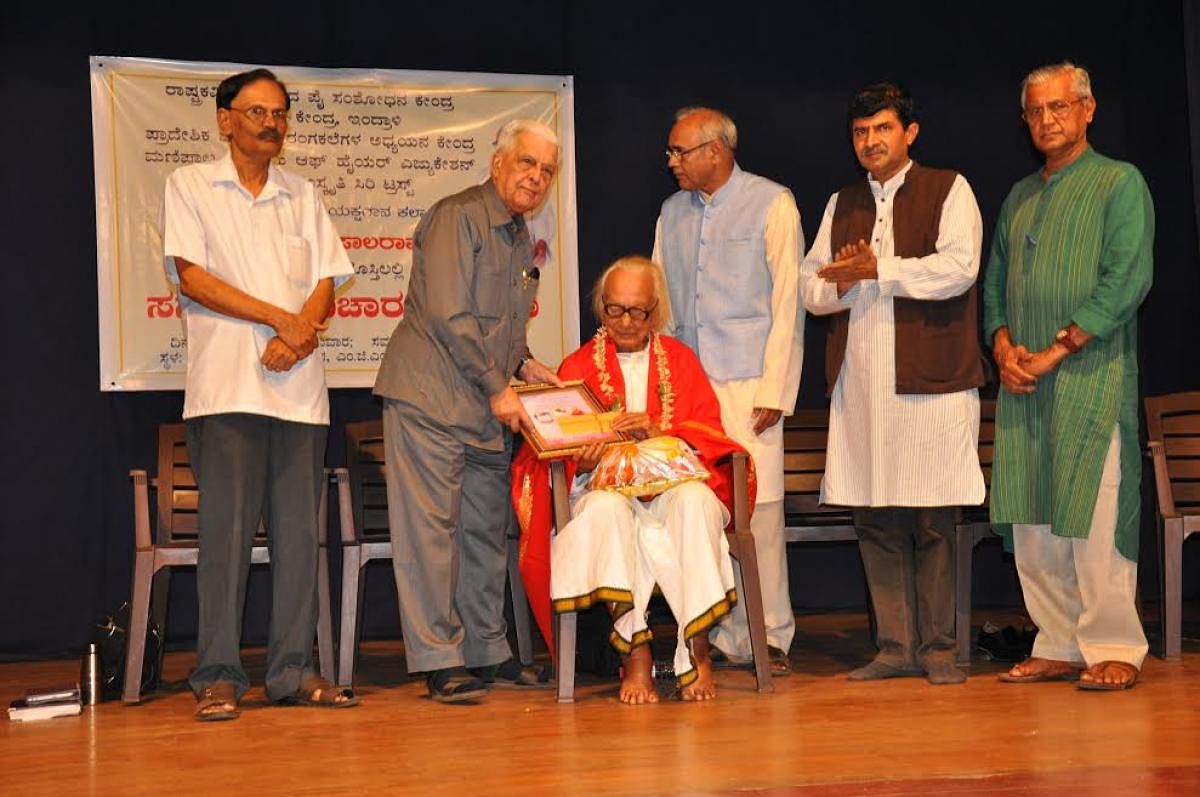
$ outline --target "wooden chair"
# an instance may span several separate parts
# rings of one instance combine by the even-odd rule
[[[821,483],[825,469],[828,438],[829,414],[827,409],[800,409],[786,419],[784,432],[785,540],[789,543],[858,542],[850,508],[820,504]],[[977,543],[991,533],[986,500],[984,506],[967,508],[957,526],[956,589],[956,621],[957,659],[960,664],[970,663],[972,555]],[[995,407],[995,401],[985,400],[981,402],[981,417],[979,450],[986,483],[990,483]]]
[[[342,594],[340,618],[338,685],[352,686],[356,664],[360,630],[361,600],[367,563],[376,559],[391,559],[392,549],[389,530],[382,419],[346,424],[346,452],[348,467],[334,469],[333,474],[337,485],[342,549]],[[510,522],[508,537],[508,581],[518,648],[518,658],[524,665],[533,661],[530,612],[518,569],[518,543],[515,533],[515,522]]]
[[[1187,537],[1200,530],[1200,392],[1184,392],[1144,399],[1150,453],[1152,459],[1161,532],[1158,537],[1161,587],[1162,655],[1165,660],[1179,660],[1181,655],[1182,595],[1182,548]]]
[[[746,609],[758,692],[773,692],[774,688],[770,674],[765,625],[756,551],[749,523],[747,454],[739,452],[732,456],[732,482],[734,486],[734,510],[732,522],[726,531],[730,554],[740,571],[744,594],[739,596]],[[557,700],[561,703],[574,702],[575,658],[577,615],[573,612],[555,615],[555,634],[557,642]],[[553,460],[551,464],[551,483],[555,529],[562,529],[570,519],[569,494],[563,460]]]
[[[148,617],[153,610],[155,622],[165,629],[170,568],[197,564],[199,551],[197,512],[199,493],[188,457],[184,424],[167,424],[159,426],[158,476],[150,479],[144,469],[130,470],[133,487],[136,550],[133,577],[130,623],[122,700],[127,703],[139,702]],[[322,676],[333,681],[334,665],[327,550],[325,539],[328,489],[322,489],[318,521],[318,659]],[[260,524],[251,553],[251,564],[263,564],[269,561],[265,528]],[[157,523],[152,533],[149,505],[150,489],[157,492]]]

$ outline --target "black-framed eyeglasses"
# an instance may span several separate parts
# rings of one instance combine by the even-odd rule
[[[1080,97],[1073,100],[1055,100],[1046,104],[1024,109],[1021,113],[1022,119],[1027,123],[1041,122],[1044,112],[1048,110],[1055,119],[1062,119],[1074,104],[1085,101],[1088,97]]]
[[[263,125],[269,116],[276,124],[287,124],[289,119],[289,111],[285,109],[276,109],[268,111],[265,107],[255,105],[245,109],[230,106],[230,110],[239,112],[258,125]]]
[[[648,319],[657,305],[657,300],[648,308],[644,308],[633,306],[626,306],[615,303],[605,303],[603,306],[603,313],[608,318],[616,320],[627,314],[634,323],[641,323]]]
[[[716,139],[709,139],[697,145],[687,149],[675,146],[666,146],[665,151],[668,161],[673,158],[677,158],[682,161],[691,153],[713,142]]]

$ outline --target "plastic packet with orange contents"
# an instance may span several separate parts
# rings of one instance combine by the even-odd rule
[[[686,442],[674,436],[658,436],[638,442],[628,442],[611,445],[605,452],[593,473],[588,485],[589,489],[611,490],[633,497],[647,497],[657,495],[674,486],[688,481],[709,479],[710,474]]]

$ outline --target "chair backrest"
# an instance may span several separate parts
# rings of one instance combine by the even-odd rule
[[[1164,517],[1200,514],[1200,392],[1193,391],[1146,398],[1144,402],[1148,439],[1154,459],[1159,511]],[[1161,446],[1161,456],[1154,450]]]
[[[825,468],[829,421],[828,409],[800,409],[785,420],[784,435],[784,508],[787,526],[810,525],[841,525],[850,522],[850,512],[847,508],[825,506],[820,503],[820,489]]]
[[[349,423],[345,426],[346,444],[346,454],[353,500],[352,510],[356,535],[359,540],[389,540],[388,507],[384,466],[384,452],[383,427],[381,418],[359,422]]]
[[[191,464],[186,439],[186,425],[182,423],[160,425],[157,475],[153,482],[157,493],[157,524],[154,535],[155,545],[181,544],[198,545],[198,512],[200,491]],[[253,544],[258,546],[267,544],[264,518],[260,517]],[[319,540],[324,544],[324,528],[322,523]]]
[[[155,541],[158,545],[198,540],[197,512],[199,500],[199,490],[190,464],[185,435],[185,424],[160,424],[157,476],[156,480],[158,519]]]

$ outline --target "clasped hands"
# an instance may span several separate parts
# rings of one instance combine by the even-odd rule
[[[659,435],[662,432],[646,412],[625,412],[618,416],[612,421],[611,428],[615,431],[627,433],[636,440],[642,440]],[[595,469],[601,458],[606,447],[606,443],[602,442],[587,444],[575,454],[573,459],[577,467],[577,473],[588,473]]]
[[[281,372],[289,370],[298,362],[312,354],[319,344],[319,334],[328,328],[328,319],[316,323],[302,315],[284,312],[271,324],[277,335],[269,340],[260,358],[262,366],[270,371]]]
[[[1037,378],[1056,369],[1070,352],[1064,347],[1053,343],[1045,349],[1030,353],[1025,346],[1013,343],[1007,328],[1002,328],[995,333],[993,355],[998,367],[1001,381],[1005,389],[1014,394],[1027,394],[1035,391]]]
[[[878,279],[878,263],[876,255],[869,244],[862,239],[855,243],[846,244],[839,248],[833,261],[817,269],[816,273],[818,277],[826,281],[835,283],[840,298],[856,283],[862,279]]]

